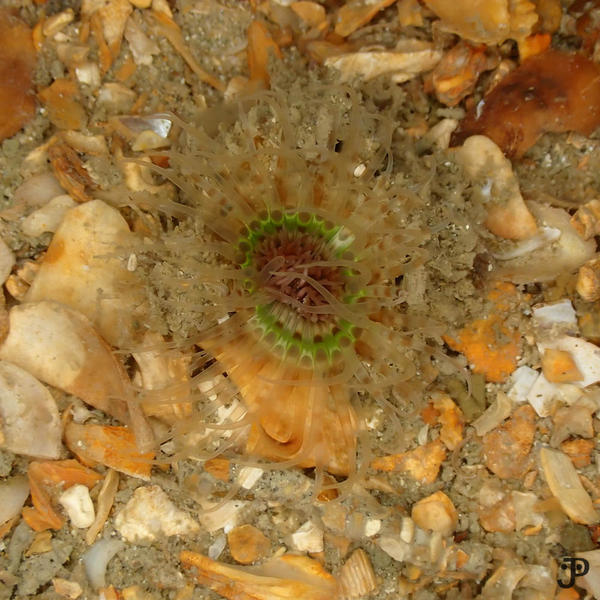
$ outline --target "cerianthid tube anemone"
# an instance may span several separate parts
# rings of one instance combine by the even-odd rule
[[[420,200],[393,178],[390,147],[394,124],[361,108],[359,99],[349,87],[322,87],[319,94],[304,98],[304,113],[282,94],[266,92],[221,108],[203,111],[194,123],[171,117],[181,136],[167,153],[169,166],[157,170],[180,189],[179,202],[165,202],[159,207],[164,227],[151,245],[152,251],[155,305],[170,314],[167,318],[175,338],[197,350],[193,364],[195,398],[193,414],[174,425],[173,435],[180,455],[205,458],[233,452],[244,462],[262,460],[270,465],[312,467],[340,476],[352,476],[357,471],[357,438],[365,428],[360,396],[374,398],[393,416],[397,399],[409,401],[422,391],[431,374],[431,351],[422,318],[409,319],[399,307],[398,282],[427,259],[423,246],[428,234],[412,221]]]

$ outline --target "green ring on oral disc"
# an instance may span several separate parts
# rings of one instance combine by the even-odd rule
[[[301,364],[321,362],[333,363],[337,354],[356,340],[355,327],[349,321],[335,317],[330,326],[330,331],[307,337],[285,327],[275,313],[276,307],[281,307],[281,302],[275,301],[270,303],[257,305],[250,322],[259,333],[261,339],[287,357],[293,357]],[[331,250],[332,257],[339,258],[349,249],[353,241],[353,236],[342,226],[330,224],[318,215],[302,211],[284,213],[279,211],[272,211],[248,224],[246,234],[241,236],[238,242],[238,250],[241,256],[239,263],[241,270],[252,270],[254,263],[254,254],[262,241],[280,231],[299,232],[313,236],[317,241],[326,243]],[[362,289],[359,292],[345,295],[341,301],[347,304],[352,304],[365,293]],[[244,283],[245,290],[251,294],[256,290],[256,283],[249,277]],[[351,270],[344,268],[341,273],[349,279],[354,276]],[[294,311],[291,306],[287,310]]]

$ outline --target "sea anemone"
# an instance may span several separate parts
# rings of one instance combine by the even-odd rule
[[[366,391],[393,414],[386,389],[407,401],[415,398],[428,379],[423,373],[430,356],[422,322],[409,323],[399,306],[399,281],[427,259],[423,246],[428,236],[413,218],[421,201],[392,177],[392,122],[361,107],[360,99],[351,88],[332,86],[294,100],[282,93],[265,92],[224,107],[202,111],[194,123],[169,116],[181,135],[165,154],[169,166],[154,169],[180,190],[180,202],[161,202],[162,228],[141,260],[153,288],[153,305],[163,311],[176,341],[194,348],[196,354],[191,367],[196,394],[193,414],[175,424],[172,434],[181,456],[208,458],[230,449],[283,466],[297,465],[346,476],[356,473],[357,435],[364,427],[359,394]]]

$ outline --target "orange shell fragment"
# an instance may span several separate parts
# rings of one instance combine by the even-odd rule
[[[100,463],[125,474],[149,480],[154,452],[140,453],[137,448],[135,437],[132,431],[125,427],[116,426],[82,425],[72,422],[65,427],[65,441],[70,450],[85,464],[93,465]]]
[[[405,472],[409,474],[415,479],[423,483],[433,483],[437,478],[441,464],[446,459],[446,451],[440,439],[438,439],[431,442],[404,453],[386,456],[378,458],[372,461],[371,467],[377,470]]]
[[[242,567],[236,567],[213,560],[203,555],[188,551],[181,551],[180,559],[186,569],[190,570],[190,575],[199,583],[208,587],[222,596],[231,600],[330,600],[338,597],[338,581],[324,569],[320,563],[310,558],[297,555],[287,554],[274,559],[251,571]]]
[[[483,104],[471,109],[452,138],[451,145],[459,145],[471,135],[481,134],[490,138],[510,157],[520,158],[539,138],[543,133],[575,131],[584,135],[590,135],[600,124],[600,67],[583,56],[552,50],[530,57],[500,81],[484,99]]]
[[[0,121],[0,141],[14,135],[28,122],[34,117],[36,105],[35,98],[32,92],[32,77],[36,59],[36,53],[33,45],[32,32],[26,24],[11,15],[5,10],[1,10],[0,15],[0,111],[2,117]]]
[[[270,81],[268,70],[268,62],[270,53],[280,59],[282,58],[282,54],[277,44],[274,40],[264,24],[258,21],[253,21],[250,25],[247,32],[248,44],[247,57],[250,76],[250,80],[256,82],[261,82],[268,88]]]

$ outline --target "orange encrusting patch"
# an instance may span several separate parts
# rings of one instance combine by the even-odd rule
[[[518,330],[510,327],[506,324],[503,316],[517,297],[517,291],[514,285],[507,283],[497,283],[487,297],[493,304],[491,314],[485,317],[472,321],[459,331],[457,337],[443,336],[444,341],[454,350],[465,355],[471,365],[474,373],[483,374],[487,381],[499,383],[504,381],[516,368],[521,349],[520,334]]]
[[[28,476],[33,507],[25,507],[22,511],[23,520],[35,531],[42,531],[50,528],[57,530],[63,526],[65,520],[54,508],[51,496],[51,489],[59,486],[62,491],[76,484],[82,484],[91,489],[103,476],[82,465],[74,459],[58,461],[34,461],[30,463],[28,470]]]

